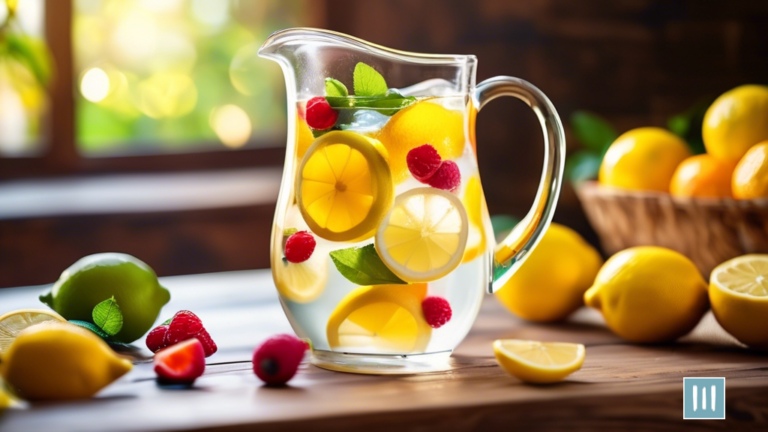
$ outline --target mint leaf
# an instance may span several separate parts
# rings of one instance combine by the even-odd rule
[[[168,319],[161,324],[162,325],[170,325],[171,321],[172,323],[173,318],[170,318]]]
[[[574,134],[581,145],[588,149],[601,153],[619,136],[615,129],[603,118],[595,114],[585,111],[576,111],[571,117],[571,124]]]
[[[123,325],[123,317],[118,304],[113,296],[109,299],[102,301],[94,307],[92,314],[93,321],[102,331],[110,336],[117,334],[121,329]]]
[[[354,283],[360,285],[403,284],[408,284],[398,277],[383,263],[375,249],[373,243],[362,247],[355,247],[333,251],[329,254],[334,264],[338,270],[345,278]]]
[[[283,230],[283,237],[288,237],[298,232],[298,229],[296,228],[288,228]]]
[[[94,324],[89,322],[78,320],[69,320],[70,323],[87,329],[93,332],[103,339],[109,338],[109,335],[104,332],[98,327]]]
[[[326,96],[332,96],[345,97],[349,95],[348,91],[346,87],[343,83],[338,80],[328,77],[325,81],[325,90]]]
[[[370,66],[364,63],[357,63],[354,70],[353,77],[353,81],[354,91],[356,96],[376,96],[386,93],[388,89],[386,82],[380,73]]]
[[[396,90],[392,89],[382,94],[375,96],[367,96],[325,97],[331,107],[335,109],[353,108],[362,109],[372,109],[384,115],[390,116],[400,110],[409,106],[417,101],[415,97],[411,96],[404,96]]]

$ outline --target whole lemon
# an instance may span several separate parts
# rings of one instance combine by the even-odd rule
[[[123,328],[113,337],[118,341],[128,343],[138,340],[149,330],[156,320],[162,307],[170,300],[170,292],[160,285],[154,271],[145,263],[130,255],[114,253],[104,253],[84,257],[64,271],[49,293],[40,296],[40,300],[68,320],[92,321],[92,311],[97,304],[114,296],[121,310],[123,317]]]
[[[601,268],[593,285],[585,294],[584,298],[587,305],[601,311],[609,327],[613,332],[630,341],[645,343],[671,341],[692,331],[707,309],[707,285],[694,264],[682,254],[665,248],[653,246],[641,246],[627,249],[612,256]]]
[[[623,134],[614,141],[606,152],[599,170],[599,182],[604,185],[625,189],[668,192],[672,177],[679,164],[691,154],[687,144],[679,137],[664,129],[652,127],[645,127],[631,130]]]
[[[720,159],[733,160],[738,160],[754,145],[761,141],[768,140],[768,87],[760,85],[745,85],[733,89],[719,96],[708,109],[703,120],[702,131],[704,143],[708,153]]]
[[[752,254],[735,258],[720,265],[713,270],[710,277],[709,297],[714,315],[719,323],[726,331],[745,344],[764,349],[768,349],[768,290],[765,285],[768,278],[768,255],[762,254]]]
[[[443,159],[455,159],[463,154],[466,143],[466,138],[464,132],[464,118],[461,111],[454,111],[429,101],[423,101],[414,104],[396,113],[379,132],[375,137],[382,143],[388,152],[390,168],[392,172],[393,181],[397,184],[405,180],[409,174],[406,161],[407,154],[411,149],[426,144],[432,145]]]
[[[768,197],[768,140],[752,147],[737,164],[732,176],[732,187],[734,197],[738,199],[751,199]]]
[[[517,316],[531,321],[546,322],[562,320],[583,305],[583,294],[592,284],[603,261],[596,249],[589,244],[576,232],[564,226],[552,223],[538,245],[515,273],[496,294],[497,299]]]
[[[21,397],[31,400],[55,400],[88,398],[132,369],[131,362],[116,355],[105,342],[92,332],[69,323],[48,321],[28,328],[21,332],[4,355],[0,364],[0,374],[15,390]]]
[[[674,174],[670,186],[670,193],[675,196],[688,197],[706,197],[719,198],[732,197],[731,181],[736,162],[719,159],[707,154],[701,154],[687,158],[679,165]]]

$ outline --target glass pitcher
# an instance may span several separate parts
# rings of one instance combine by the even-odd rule
[[[470,330],[486,291],[492,293],[506,282],[538,242],[552,219],[562,182],[565,142],[562,124],[550,100],[534,86],[520,79],[500,76],[475,84],[477,57],[470,55],[435,55],[397,51],[331,31],[301,28],[279,31],[271,35],[259,50],[259,56],[278,62],[285,76],[288,102],[288,137],[284,168],[271,239],[271,267],[281,304],[296,334],[312,341],[312,363],[322,368],[355,373],[393,374],[440,370],[449,367],[449,356]],[[495,244],[478,171],[474,128],[477,112],[489,101],[501,96],[514,96],[533,108],[544,131],[544,166],[536,199],[528,214],[501,243]]]

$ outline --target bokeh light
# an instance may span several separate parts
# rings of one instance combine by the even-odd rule
[[[83,97],[89,101],[96,103],[100,102],[108,96],[110,88],[110,79],[106,72],[100,68],[92,68],[85,73],[81,79],[80,88]]]
[[[246,112],[241,108],[235,105],[226,105],[214,110],[211,116],[211,126],[223,144],[230,148],[238,148],[243,146],[251,136],[252,128],[251,122]]]

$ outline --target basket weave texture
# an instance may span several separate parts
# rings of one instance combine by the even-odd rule
[[[681,198],[658,192],[625,191],[601,186],[594,182],[585,182],[576,185],[576,191],[589,220],[599,237],[604,251],[610,255],[630,247],[644,245],[654,245],[666,247],[681,252],[692,260],[707,279],[714,268],[726,260],[749,253],[768,253],[768,199],[746,200],[703,198]]]

